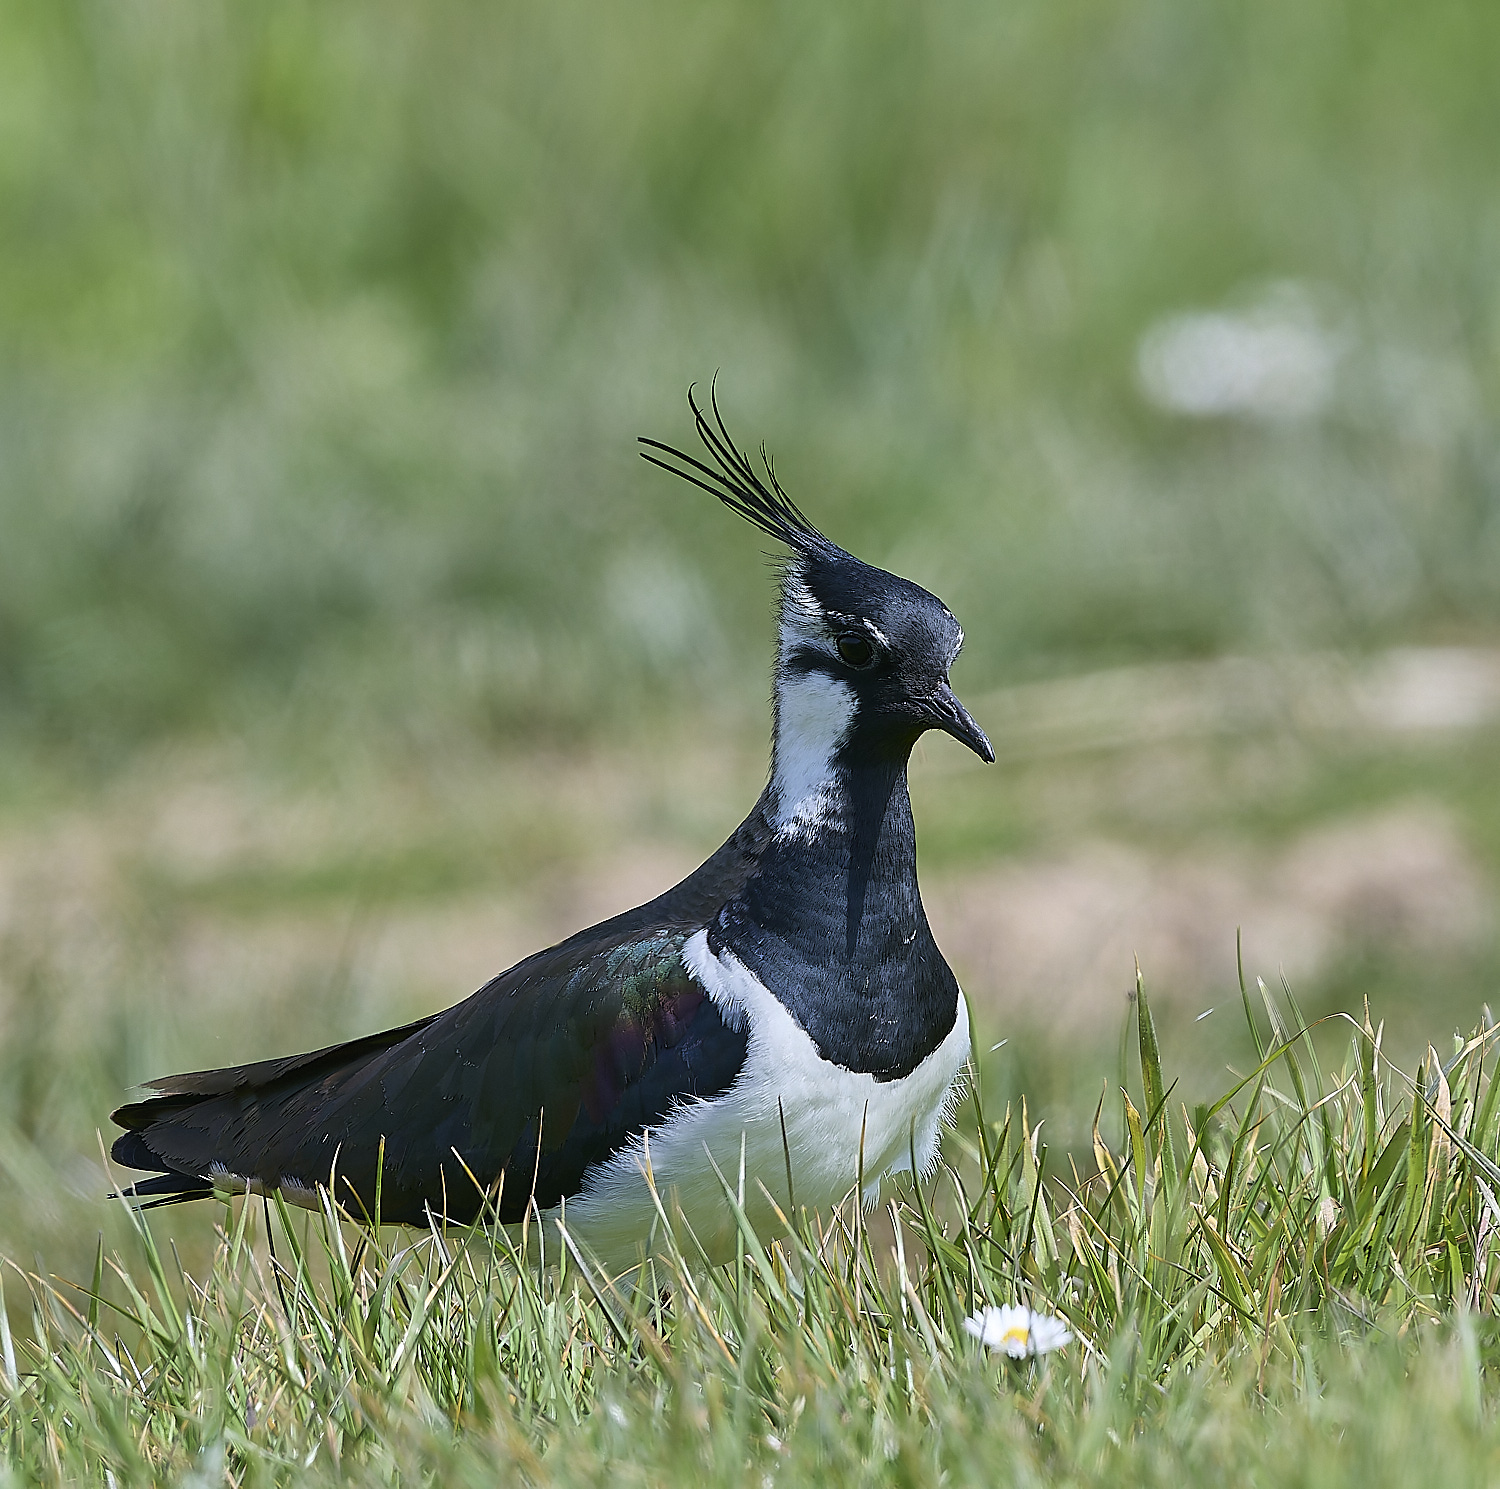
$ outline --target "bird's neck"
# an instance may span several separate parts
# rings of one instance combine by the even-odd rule
[[[819,672],[788,676],[784,671],[778,678],[775,740],[767,805],[775,857],[789,870],[795,862],[804,873],[818,869],[827,880],[840,882],[848,891],[846,936],[848,952],[854,954],[864,913],[878,902],[888,922],[893,913],[904,931],[922,918],[916,883],[915,833],[907,784],[907,751],[868,755],[851,736],[856,726],[854,697],[849,687]],[[826,917],[829,907],[819,906],[813,913]]]
[[[855,710],[852,692],[847,686],[816,672],[796,677],[778,679],[770,793],[770,821],[777,834],[812,833],[839,811],[845,789],[839,753],[851,728]]]
[[[829,1063],[883,1080],[898,1079],[914,1070],[956,1027],[959,985],[932,938],[918,891],[914,827],[907,785],[907,747],[862,731],[853,687],[806,663],[805,652],[816,649],[818,633],[793,581],[785,587],[776,686],[776,719],[771,776],[761,807],[768,836],[743,887],[723,905],[708,931],[709,950],[730,953],[779,1000]]]
[[[915,840],[906,777],[909,749],[874,751],[860,747],[856,699],[850,686],[820,671],[792,671],[784,664],[790,641],[788,620],[782,619],[782,665],[778,666],[775,694],[775,724],[767,816],[774,835],[784,847],[798,841],[862,858],[869,856],[884,871],[915,874]]]
[[[788,1010],[827,1061],[890,1080],[908,1073],[947,1037],[957,1017],[958,987],[931,935],[918,890],[914,828],[907,785],[906,758],[862,758],[858,750],[816,757],[780,749],[766,798],[769,838],[745,887],[718,913],[708,935],[711,950],[731,952]]]

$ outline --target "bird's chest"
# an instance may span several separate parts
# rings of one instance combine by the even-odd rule
[[[781,1002],[732,954],[715,954],[701,931],[684,947],[683,962],[728,1020],[741,1021],[748,1034],[746,1059],[732,1087],[711,1099],[682,1105],[668,1118],[591,1173],[581,1195],[567,1204],[568,1221],[601,1259],[622,1267],[638,1256],[657,1215],[644,1175],[669,1210],[679,1206],[710,1256],[719,1259],[732,1253],[737,1225],[723,1188],[739,1191],[746,1214],[764,1238],[779,1234],[781,1219],[800,1207],[825,1208],[862,1185],[867,1204],[875,1199],[881,1178],[910,1169],[926,1172],[936,1157],[946,1104],[970,1051],[967,1009],[959,996],[945,1038],[904,1077],[885,1080],[829,1062]]]
[[[724,907],[708,934],[708,949],[745,967],[802,1028],[823,1062],[885,1082],[900,1081],[912,1073],[949,1035],[958,1013],[959,985],[931,935],[920,900],[914,870],[899,862],[860,863],[840,840],[825,844],[795,844],[768,859],[740,896]]]
[[[773,1169],[779,1167],[788,1151],[806,1199],[818,1204],[840,1197],[861,1177],[866,1184],[912,1165],[925,1169],[935,1151],[945,1101],[969,1054],[968,1012],[960,995],[941,1039],[907,1073],[889,1080],[830,1061],[780,1000],[733,954],[713,954],[705,938],[689,941],[683,959],[728,1017],[743,1016],[748,1032],[746,1060],[733,1089],[733,1100],[721,1109],[732,1131],[756,1130]]]

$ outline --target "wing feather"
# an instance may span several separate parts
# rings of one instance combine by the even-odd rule
[[[422,1225],[430,1211],[464,1223],[479,1213],[485,1199],[469,1176],[498,1196],[500,1219],[518,1220],[533,1200],[544,1209],[580,1191],[590,1170],[685,1101],[710,1097],[731,1086],[744,1062],[748,1033],[725,1019],[681,961],[687,937],[752,873],[768,838],[762,802],[717,854],[668,894],[520,963],[450,1010],[398,1028],[298,1056],[164,1078],[112,1115],[125,1130],[112,1148],[116,1162],[157,1173],[126,1192],[164,1204],[209,1193],[216,1182],[307,1194],[337,1171],[337,1200],[353,1211],[372,1211],[383,1138],[382,1219]]]
[[[418,1023],[387,1044],[371,1038],[306,1057],[202,1074],[161,1083],[163,1094],[119,1109],[114,1119],[128,1128],[113,1147],[118,1162],[179,1175],[192,1195],[205,1192],[216,1176],[233,1176],[259,1189],[293,1188],[308,1191],[328,1182],[337,1157],[337,1199],[348,1208],[373,1210],[380,1140],[386,1141],[381,1185],[383,1218],[417,1224],[447,1203],[449,1220],[469,1221],[483,1202],[469,1175],[491,1189],[505,1180],[499,1203],[502,1220],[519,1219],[533,1198],[544,1209],[580,1191],[587,1171],[686,1099],[709,1097],[731,1085],[744,1059],[747,1035],[727,1024],[681,963],[684,932],[658,934],[589,958],[549,993],[535,976],[514,987],[491,985],[444,1015]],[[139,1194],[163,1192],[158,1180]]]

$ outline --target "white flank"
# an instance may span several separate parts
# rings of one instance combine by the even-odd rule
[[[684,948],[684,963],[729,1020],[750,1030],[745,1066],[729,1090],[709,1100],[684,1102],[660,1125],[588,1174],[581,1194],[566,1204],[567,1225],[608,1267],[621,1270],[639,1259],[650,1238],[657,1215],[643,1174],[648,1161],[654,1184],[669,1212],[678,1206],[711,1256],[732,1255],[736,1226],[708,1154],[731,1186],[739,1187],[743,1151],[745,1209],[760,1235],[769,1240],[781,1229],[763,1188],[788,1215],[792,1207],[826,1208],[842,1200],[864,1178],[866,1205],[878,1200],[880,1180],[911,1168],[912,1153],[923,1173],[934,1163],[949,1096],[970,1050],[967,1004],[960,994],[954,1027],[940,1046],[906,1077],[886,1083],[826,1062],[783,1005],[731,954],[715,956],[702,930]],[[793,1193],[788,1197],[788,1152]]]

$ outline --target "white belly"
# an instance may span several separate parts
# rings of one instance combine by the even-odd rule
[[[762,1239],[773,1239],[782,1229],[761,1185],[789,1217],[795,1208],[827,1208],[841,1200],[864,1179],[866,1204],[875,1202],[882,1178],[910,1169],[913,1154],[922,1173],[934,1162],[949,1096],[970,1051],[967,1004],[960,994],[953,1030],[906,1078],[884,1082],[828,1063],[781,1003],[731,954],[713,955],[701,930],[684,947],[684,963],[730,1022],[750,1028],[745,1065],[729,1090],[707,1101],[685,1101],[664,1122],[588,1173],[582,1193],[565,1205],[567,1226],[611,1269],[622,1269],[641,1258],[657,1218],[644,1175],[646,1165],[669,1216],[677,1205],[710,1255],[722,1258],[733,1251],[735,1224],[708,1153],[733,1187],[738,1185],[743,1148],[745,1208]]]

